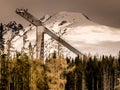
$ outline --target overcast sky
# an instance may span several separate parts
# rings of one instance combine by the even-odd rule
[[[24,25],[30,24],[19,16],[15,14],[15,9],[18,8],[28,8],[30,12],[38,18],[40,18],[44,15],[47,14],[51,15],[58,12],[63,11],[78,12],[86,14],[89,18],[91,18],[94,22],[106,25],[113,27],[117,27],[120,28],[120,0],[0,0],[0,22],[7,23],[7,22],[15,20],[16,21],[19,23],[23,23],[24,21]]]

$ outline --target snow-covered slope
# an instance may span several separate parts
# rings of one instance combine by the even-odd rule
[[[29,44],[32,43],[30,44],[34,47],[36,43],[36,27],[28,27],[26,28],[18,31],[20,32],[18,34],[14,34],[16,33],[12,31],[13,30],[9,28],[9,30],[8,28],[6,33],[4,33],[3,37],[5,41],[4,40],[4,45],[5,49],[4,52],[7,53],[9,48],[10,50],[13,55],[16,51],[20,51],[19,52],[23,50],[26,52],[28,52]]]
[[[46,27],[53,31],[54,32],[59,32],[59,31],[63,32],[65,31],[67,33],[62,36],[66,41],[67,41],[73,46],[80,50],[81,52],[85,53],[98,54],[102,55],[103,54],[107,55],[111,54],[113,55],[117,55],[119,50],[120,50],[120,29],[110,27],[102,25],[100,25],[91,21],[86,15],[80,13],[66,12],[60,12],[51,17],[49,20],[44,23]]]
[[[113,55],[117,55],[119,50],[120,50],[120,29],[110,27],[102,25],[100,25],[91,21],[86,15],[80,13],[66,12],[60,12],[52,16],[47,15],[42,18],[41,20],[47,28],[48,28],[53,32],[62,38],[74,47],[81,51],[82,53],[86,53],[86,54],[90,53],[94,55],[95,54],[104,55],[102,54],[108,55],[112,54]],[[19,48],[23,47],[23,39],[22,35],[25,33],[26,33],[28,41],[25,46],[27,48],[30,42],[31,42],[33,46],[35,46],[36,36],[36,32],[35,27],[32,27],[30,30],[30,27],[27,27],[25,30],[20,32],[18,37],[17,35],[13,40],[12,43],[15,49],[20,50],[22,50]],[[56,42],[53,42],[48,35],[45,35],[45,44],[46,42],[45,48],[52,48],[52,50],[47,52],[51,52],[56,49],[54,48],[58,45],[55,45]],[[54,45],[54,47],[53,48],[53,43]],[[62,49],[65,50],[67,49]]]

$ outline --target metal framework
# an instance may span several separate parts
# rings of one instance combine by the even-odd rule
[[[32,24],[36,26],[37,27],[41,27],[41,25],[44,29],[44,31],[42,31],[38,30],[37,33],[38,31],[37,36],[37,41],[40,43],[36,46],[39,46],[35,49],[39,50],[38,47],[39,49],[40,47],[40,51],[37,52],[40,52],[40,56],[42,56],[43,58],[44,54],[44,34],[46,33],[47,34],[60,43],[71,51],[77,55],[83,55],[81,52],[69,44],[61,38],[59,37],[46,27],[45,27],[41,21],[36,18],[31,14],[29,13],[27,9],[16,9],[16,13],[21,16]]]

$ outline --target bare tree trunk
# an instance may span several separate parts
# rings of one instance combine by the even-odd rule
[[[76,88],[77,82],[77,75],[75,71],[75,75],[74,86],[74,90],[77,90],[77,86]]]
[[[82,72],[82,90],[87,90],[85,79],[85,74],[86,73]]]

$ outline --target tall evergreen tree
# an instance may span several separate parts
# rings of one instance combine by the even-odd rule
[[[2,23],[0,23],[0,53],[3,53],[4,51],[4,46],[3,33],[4,29],[2,28],[4,28]]]
[[[46,63],[46,71],[47,81],[49,89],[47,90],[64,90],[65,88],[66,80],[65,73],[66,75],[67,65],[67,61],[61,56],[58,58],[52,58],[48,61]]]

